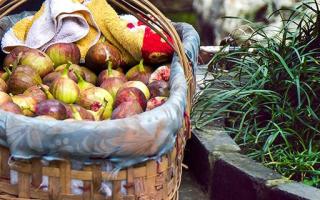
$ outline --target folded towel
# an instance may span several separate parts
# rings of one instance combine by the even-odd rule
[[[75,0],[46,0],[39,11],[34,16],[26,17],[14,25],[4,36],[2,42],[2,50],[6,53],[10,52],[15,46],[26,46],[39,49],[44,51],[51,45],[55,43],[69,43],[76,42],[79,46],[82,58],[84,57],[89,48],[99,40],[101,33],[90,12],[86,6]]]

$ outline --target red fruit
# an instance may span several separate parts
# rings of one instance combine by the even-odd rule
[[[46,50],[46,54],[50,57],[54,64],[54,68],[63,64],[67,64],[69,62],[73,62],[71,63],[78,64],[80,61],[80,57],[81,57],[79,48],[78,47],[78,46],[72,43],[57,43],[52,45]]]
[[[118,91],[116,96],[115,107],[119,106],[120,104],[124,102],[137,101],[140,105],[143,110],[147,109],[146,108],[147,100],[145,96],[142,91],[138,89],[133,87],[128,87],[130,88],[123,88]]]
[[[108,62],[108,69],[104,70],[99,74],[98,79],[98,84],[102,84],[104,80],[109,79],[107,78],[115,77],[123,79],[123,81],[126,81],[126,77],[125,76],[122,72],[112,69],[112,63],[110,62]]]
[[[70,105],[68,104],[63,105],[65,106],[67,113],[67,117],[68,119],[85,120],[93,121],[95,120],[93,115],[88,111],[82,107],[78,105],[74,105],[72,104]]]
[[[151,75],[149,79],[149,83],[150,83],[157,80],[169,81],[170,79],[170,65],[168,64],[169,65],[164,65],[160,67],[157,68]]]
[[[37,102],[38,103],[47,99],[47,96],[45,92],[41,90],[42,89],[38,86],[33,86],[29,88],[23,93],[23,94],[27,96],[29,96],[35,99]],[[48,90],[49,88],[48,86],[44,85],[42,86]]]
[[[147,66],[144,66],[143,61],[142,59],[139,64],[133,67],[126,73],[126,77],[128,81],[140,81],[147,85],[149,83],[149,79],[152,72],[152,68]]]
[[[36,115],[40,116],[44,115],[53,117],[54,118],[60,120],[66,119],[67,115],[67,112],[65,106],[64,108],[64,104],[59,101],[55,100],[46,100],[37,104],[35,109]]]
[[[30,50],[30,48],[22,46],[19,46],[15,48],[5,57],[3,64],[4,67],[9,67],[11,65],[18,65],[19,61],[19,55],[20,53],[20,57],[26,52]]]
[[[8,102],[4,103],[0,105],[0,109],[5,111],[17,114],[22,114],[22,111],[18,105],[12,102]]]
[[[160,96],[168,97],[170,92],[169,90],[169,86],[168,82],[162,80],[159,80],[151,82],[148,86],[150,92],[151,98],[155,97]]]
[[[96,85],[97,81],[97,75],[93,72],[85,67],[81,67],[81,69],[84,74],[84,80],[94,85]]]
[[[111,61],[112,63],[114,68],[117,68],[121,63],[121,54],[117,48],[116,48],[112,45],[106,42],[102,43],[98,43],[93,46],[89,49],[87,54],[85,58],[86,66],[91,70],[98,73],[105,69],[105,65],[106,61]]]
[[[167,101],[167,97],[155,97],[151,99],[147,102],[147,106],[146,110],[148,111],[160,106],[166,102]]]
[[[123,79],[115,77],[110,77],[112,78],[105,79],[101,85],[99,86],[102,88],[108,91],[113,97],[114,98],[115,98],[118,91],[123,85],[126,82]]]
[[[143,112],[143,111],[140,105],[137,101],[130,101],[128,102],[124,102],[122,103],[113,111],[111,119],[119,119],[129,117]]]

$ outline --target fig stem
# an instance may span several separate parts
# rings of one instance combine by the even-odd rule
[[[81,83],[84,82],[85,82],[85,81],[81,75],[76,71],[74,71],[75,74],[77,78],[79,84],[81,81]]]
[[[80,114],[73,104],[70,104],[70,105],[74,119],[78,120],[82,120],[82,118]]]
[[[66,66],[63,71],[62,74],[63,77],[68,77],[68,73],[69,69],[72,64],[69,60],[67,64],[66,65]]]
[[[113,72],[112,66],[113,66],[112,62],[111,61],[107,61],[108,65],[108,75],[111,76]]]
[[[39,84],[38,87],[46,94],[47,98],[47,99],[51,100],[55,98],[53,96],[49,91],[48,89],[47,91],[47,89],[42,86],[44,85]]]
[[[145,69],[143,63],[144,61],[145,60],[141,59],[138,65],[138,68],[139,72],[145,72]]]

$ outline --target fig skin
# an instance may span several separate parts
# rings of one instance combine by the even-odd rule
[[[84,80],[94,85],[98,84],[97,83],[97,79],[98,79],[96,74],[87,68],[85,67],[81,67],[81,69],[84,74]]]
[[[7,94],[7,93],[0,91],[0,105],[1,105],[8,102],[12,102],[12,100],[10,96],[10,95]]]
[[[131,101],[127,102],[124,102],[119,105],[112,113],[112,115],[111,119],[120,119],[136,115],[137,114],[139,114],[143,112],[143,110],[140,105],[137,101]]]
[[[105,69],[105,65],[106,61],[111,61],[113,65],[114,69],[120,66],[121,62],[122,59],[121,54],[117,48],[107,42],[103,42],[105,43],[98,43],[94,45],[89,49],[85,58],[85,62],[87,67],[91,70],[97,73],[99,73],[103,70]]]
[[[61,76],[54,80],[53,84],[50,87],[50,91],[51,93],[55,98],[56,99],[64,103],[71,104],[72,104],[78,99],[80,92],[80,90],[77,84],[73,80],[69,78],[68,73],[71,63],[68,63],[67,67],[65,67],[61,75]]]
[[[27,47],[21,46],[17,46],[19,47],[15,47],[5,58],[3,64],[4,67],[9,67],[11,65],[17,65],[19,62],[19,55],[20,53],[20,57],[26,52],[32,49]]]
[[[171,74],[170,64],[166,64],[168,65],[164,65],[157,68],[151,75],[149,79],[149,83],[152,83],[154,81],[161,80],[165,81],[169,81],[170,79],[170,72]]]
[[[96,87],[92,87],[80,92],[80,95],[77,101],[77,104],[85,108],[86,109],[94,111],[98,111],[103,105],[105,101],[107,102],[107,106],[110,106],[112,109],[114,102],[114,100],[112,96],[109,92],[102,88]]]
[[[144,94],[147,100],[150,99],[150,92],[148,88],[143,82],[139,81],[129,81],[125,83],[122,87],[123,88],[130,87],[134,87],[142,91]]]
[[[37,104],[36,100],[29,96],[24,95],[20,94],[21,95],[16,95],[11,97],[13,102],[19,106],[22,111],[23,115],[33,117],[35,112],[35,109]]]
[[[126,73],[126,77],[128,81],[140,81],[147,85],[149,83],[149,79],[151,75],[152,71],[152,68],[143,64],[143,60],[141,60],[139,64],[133,67]]]
[[[37,103],[41,102],[42,101],[47,100],[47,96],[45,92],[41,90],[42,89],[38,86],[37,85],[33,86],[27,89],[23,94],[27,96],[29,96],[35,99]],[[42,86],[48,90],[49,88],[48,86],[44,85]]]
[[[45,53],[48,55],[53,62],[54,63],[54,67],[57,67],[63,64],[68,64],[66,63],[71,62],[75,64],[79,64],[81,56],[80,51],[80,50],[76,44],[70,43],[57,43],[48,47]]]
[[[98,84],[101,85],[104,81],[105,80],[109,78],[115,77],[123,79],[123,81],[126,81],[126,78],[124,74],[123,73],[112,68],[112,64],[109,60],[108,64],[108,68],[105,70],[104,70],[99,74],[98,79]]]
[[[68,70],[68,74],[69,78],[70,78],[77,83],[78,79],[76,75],[77,72],[80,76],[84,77],[84,73],[80,66],[75,64],[71,64]],[[65,68],[66,68],[68,64],[64,64],[59,66],[54,70],[61,73],[62,73]]]
[[[166,97],[155,97],[151,98],[147,103],[147,106],[146,111],[148,111],[160,106],[166,102],[168,98]]]
[[[137,101],[140,105],[143,110],[147,109],[146,108],[147,102],[147,100],[145,96],[142,91],[138,89],[133,87],[128,87],[130,88],[123,88],[118,91],[116,97],[115,104],[115,108],[117,108],[121,103],[126,102],[133,101]]]
[[[12,73],[9,78],[8,81],[9,92],[15,95],[17,94],[21,94],[30,87],[43,83],[37,71],[32,68],[28,66],[25,66],[21,65],[16,67]]]
[[[158,80],[151,82],[148,86],[150,93],[151,98],[155,97],[160,96],[168,97],[170,93],[169,86],[168,82],[161,80]]]
[[[17,114],[22,114],[22,111],[18,105],[12,102],[8,102],[4,103],[0,105],[0,109],[5,111],[8,112],[14,113]]]
[[[31,67],[37,71],[41,78],[45,76],[54,70],[53,63],[49,57],[44,53],[36,49],[31,49],[31,50],[24,52],[19,62],[20,65],[27,65]]]
[[[105,79],[103,82],[100,86],[102,88],[106,90],[111,94],[113,98],[115,98],[118,91],[125,83],[125,82],[122,78],[112,77],[111,78]]]
[[[44,100],[36,105],[35,112],[37,116],[41,116],[44,115],[52,117],[58,120],[62,120],[66,119],[67,115],[67,112],[65,107],[64,104],[57,100]]]
[[[9,91],[8,90],[8,87],[6,82],[2,79],[0,79],[0,91],[5,92]]]
[[[63,105],[65,106],[67,113],[67,119],[85,120],[91,121],[95,121],[94,116],[88,111],[82,107],[78,105],[72,104],[67,104]]]

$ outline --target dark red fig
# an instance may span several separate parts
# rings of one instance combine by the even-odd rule
[[[170,92],[169,90],[169,86],[168,82],[161,80],[156,80],[158,81],[154,81],[148,85],[148,86],[150,93],[151,98],[155,97],[160,96],[168,97]]]
[[[9,92],[13,94],[20,94],[22,93],[30,87],[35,86],[33,85],[38,85],[42,83],[42,81],[37,71],[32,68],[28,66],[25,66],[21,65],[16,67],[12,73],[9,78],[8,83],[9,88]]]
[[[30,48],[22,46],[17,46],[19,47],[15,47],[5,58],[3,64],[3,66],[8,67],[11,65],[15,65],[14,66],[18,65],[19,61],[19,60],[24,53],[30,50]]]
[[[115,108],[120,105],[120,104],[124,102],[137,101],[140,105],[143,110],[147,109],[146,108],[147,102],[147,100],[145,96],[142,91],[138,89],[133,87],[128,87],[130,88],[123,88],[118,91],[116,97],[115,104]]]
[[[22,111],[18,105],[12,102],[8,102],[4,103],[0,105],[0,109],[5,111],[17,114],[22,114]]]
[[[66,119],[67,115],[67,112],[65,107],[64,104],[57,100],[46,100],[37,104],[36,107],[35,112],[36,110],[36,115],[41,116],[43,115],[50,116],[56,119],[61,120]]]
[[[99,86],[102,88],[108,91],[113,97],[114,98],[115,98],[118,90],[122,87],[125,82],[122,78],[112,77],[110,78],[109,78],[103,81],[103,83]]]
[[[137,101],[130,101],[128,102],[124,102],[122,103],[113,111],[111,119],[119,119],[129,117],[143,112],[143,111],[140,105]]]
[[[140,81],[147,85],[149,83],[149,79],[152,72],[152,68],[143,64],[143,60],[141,60],[139,64],[133,67],[126,73],[126,77],[128,81]]]
[[[157,80],[169,81],[170,77],[171,70],[170,69],[170,64],[166,64],[168,65],[164,65],[157,68],[151,75],[149,79],[149,83],[150,83]]]
[[[93,46],[89,49],[87,54],[85,58],[86,66],[91,70],[97,73],[99,73],[103,70],[105,69],[105,65],[106,61],[111,61],[113,65],[114,68],[117,68],[121,63],[122,58],[120,53],[119,50],[112,45],[106,42],[102,43],[98,43]]]
[[[93,72],[87,68],[85,67],[81,67],[82,70],[84,74],[84,80],[94,85],[96,85],[97,81],[97,75]]]
[[[166,97],[153,97],[155,98],[151,98],[147,103],[147,107],[146,110],[148,111],[160,106],[166,102],[168,98]]]
[[[54,68],[63,64],[67,64],[69,62],[73,62],[71,63],[78,64],[80,61],[80,56],[81,58],[80,51],[80,50],[76,44],[70,43],[57,43],[52,45],[46,50],[46,54],[50,57],[54,64]]]
[[[47,99],[47,95],[46,94],[40,87],[41,86],[34,85],[36,86],[33,86],[27,89],[23,94],[27,96],[33,97],[37,102],[38,103]],[[48,86],[44,85],[42,86],[48,90],[49,88]]]
[[[122,72],[112,69],[112,64],[109,60],[108,65],[108,69],[104,70],[99,74],[98,79],[98,84],[102,84],[104,80],[109,79],[107,78],[115,77],[123,79],[123,81],[126,81],[126,77],[125,76]]]

